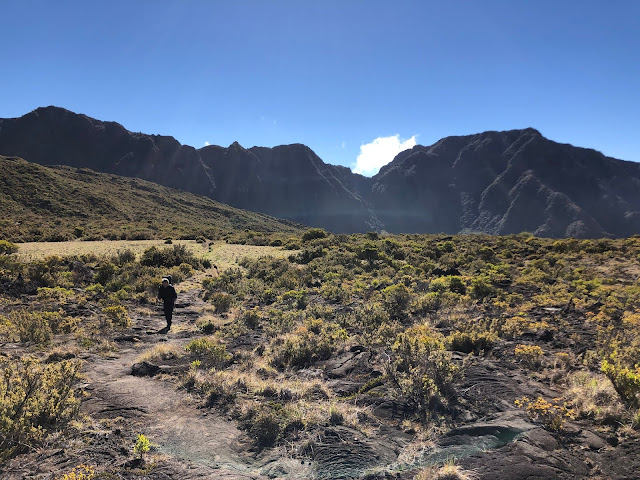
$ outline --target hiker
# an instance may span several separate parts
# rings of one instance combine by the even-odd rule
[[[177,298],[177,294],[171,282],[170,276],[162,277],[162,284],[159,288],[158,294],[158,298],[163,300],[163,310],[166,321],[167,322],[166,331],[170,329],[172,321],[172,317],[175,301]]]

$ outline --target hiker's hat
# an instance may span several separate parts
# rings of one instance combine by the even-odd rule
[[[169,278],[165,277],[163,277],[162,280],[163,284],[166,280],[167,283],[170,283]]]

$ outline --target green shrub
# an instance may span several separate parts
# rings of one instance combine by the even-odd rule
[[[307,367],[318,361],[328,359],[334,351],[338,342],[346,340],[348,336],[346,331],[335,324],[326,324],[319,319],[315,319],[298,328],[293,332],[283,337],[277,337],[271,346],[273,357],[272,362],[275,367],[282,368],[287,366],[294,367]]]
[[[73,291],[71,290],[60,287],[39,287],[37,290],[37,296],[39,300],[48,301],[55,301],[62,302],[66,301],[69,297],[73,296]]]
[[[18,246],[11,242],[4,240],[0,240],[0,255],[2,255],[6,254],[6,255],[14,253],[18,250]]]
[[[302,242],[307,242],[311,240],[318,239],[326,238],[328,236],[327,232],[323,229],[319,228],[311,228],[303,233],[302,238]]]
[[[252,406],[241,418],[241,427],[246,430],[250,436],[254,438],[257,447],[261,449],[270,447],[274,445],[284,438],[289,433],[304,429],[305,425],[299,416],[298,412],[288,406],[275,402],[271,402],[266,404]]]
[[[451,356],[445,349],[443,337],[430,326],[425,324],[414,326],[399,334],[391,348],[387,370],[388,376],[410,406],[419,414],[422,421],[426,422],[428,418],[442,408],[445,402],[455,396],[453,381],[459,369],[451,360]]]
[[[112,323],[120,327],[131,327],[131,319],[129,316],[125,307],[121,305],[112,305],[102,309],[103,312]]]
[[[491,283],[487,276],[476,276],[471,281],[471,296],[476,299],[482,299],[494,295],[496,292],[496,290]]]
[[[306,290],[291,290],[282,294],[282,301],[288,305],[292,308],[301,310],[306,307]]]
[[[228,361],[232,358],[232,355],[227,352],[226,346],[218,342],[215,342],[208,338],[200,338],[192,340],[185,346],[185,350],[207,364],[220,367],[226,365]]]
[[[492,348],[497,339],[497,335],[489,332],[475,333],[477,332],[467,332],[456,331],[446,338],[450,350],[466,353],[476,352],[476,354],[482,351],[487,351]]]
[[[310,263],[314,259],[322,257],[325,253],[322,246],[316,246],[318,247],[305,248],[297,254],[291,255],[288,258],[290,262],[300,264],[306,264]]]
[[[80,402],[76,397],[73,387],[79,375],[79,364],[66,361],[44,365],[34,359],[16,359],[0,358],[0,433],[0,463],[16,454],[39,445],[51,434],[64,428],[78,413]]]
[[[466,292],[466,285],[460,276],[449,276],[448,279],[449,285],[449,289],[451,292],[458,293],[464,295]]]
[[[253,309],[243,311],[240,315],[240,319],[247,327],[251,329],[255,329],[259,327],[262,319],[260,315],[259,311],[257,307]]]
[[[640,407],[640,366],[636,365],[635,368],[623,367],[605,360],[602,364],[602,372],[610,379],[618,393],[624,402],[636,408]]]
[[[412,296],[411,291],[403,284],[397,284],[384,288],[382,291],[383,302],[385,307],[390,314],[391,318],[400,319],[406,318],[408,314],[408,308],[411,302]]]
[[[139,434],[136,439],[134,446],[134,454],[138,455],[140,459],[143,459],[144,454],[150,450],[150,442],[146,436],[142,434]]]
[[[204,334],[210,334],[215,332],[218,328],[218,327],[214,319],[210,316],[206,316],[197,320],[196,323],[197,328]]]
[[[104,286],[99,283],[95,283],[86,287],[85,292],[85,293],[90,294],[98,295],[104,293]]]
[[[233,303],[233,296],[227,293],[221,292],[215,292],[209,296],[208,301],[214,305],[216,313],[223,313],[228,311],[231,307]]]
[[[140,260],[141,265],[145,266],[164,267],[169,267],[178,266],[183,263],[187,263],[194,267],[199,267],[200,263],[195,257],[193,253],[184,245],[175,245],[162,249],[160,249],[154,246],[144,251]]]
[[[97,267],[96,272],[94,277],[94,281],[102,285],[105,285],[115,276],[119,269],[115,264],[108,262]]]
[[[117,256],[114,262],[118,264],[117,265],[121,266],[135,262],[136,256],[134,252],[130,249],[126,249],[117,252]]]
[[[442,304],[442,296],[439,292],[433,291],[420,296],[414,303],[412,306],[412,311],[417,314],[421,315],[430,314],[435,314],[441,308]]]
[[[52,337],[52,330],[49,324],[49,318],[40,312],[32,312],[25,310],[17,310],[9,314],[8,317],[10,324],[15,325],[20,342],[26,343],[29,342],[38,345],[48,345]]]

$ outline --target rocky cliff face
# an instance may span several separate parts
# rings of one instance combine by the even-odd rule
[[[33,162],[45,165],[59,164],[93,169],[99,171],[121,175],[138,177],[164,185],[206,195],[211,192],[210,175],[194,148],[182,145],[172,137],[129,132],[119,124],[112,122],[103,122],[56,107],[38,109],[17,119],[0,119],[0,149]]]
[[[563,237],[627,236],[640,232],[640,165],[607,157],[595,151],[552,142],[533,129],[518,130],[445,138],[431,146],[417,146],[400,154],[372,178],[361,177],[344,167],[326,164],[308,147],[298,144],[270,148],[256,147],[245,149],[236,142],[228,147],[210,146],[198,150],[181,144],[172,137],[132,133],[117,123],[100,121],[56,107],[38,109],[18,119],[0,119],[0,154],[18,156],[40,164],[62,164],[140,178],[204,195],[233,206],[265,213],[337,232],[360,232],[370,230],[385,230],[393,233],[468,232],[504,234],[528,231],[540,236]]]
[[[380,220],[391,231],[405,231],[406,225],[413,225],[416,232],[483,232],[493,234],[505,234],[528,231],[540,236],[561,237],[570,236],[581,237],[626,236],[639,232],[638,218],[640,214],[640,165],[609,158],[595,151],[552,142],[533,129],[491,132],[462,137],[448,137],[429,147],[417,146],[400,154],[374,177],[371,201]]]

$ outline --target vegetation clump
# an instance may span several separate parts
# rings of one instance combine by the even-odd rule
[[[64,427],[78,415],[80,400],[76,395],[75,384],[78,378],[80,365],[76,362],[64,361],[45,365],[33,358],[8,359],[0,357],[0,430],[2,434],[0,441],[0,461],[40,444],[55,431]]]

